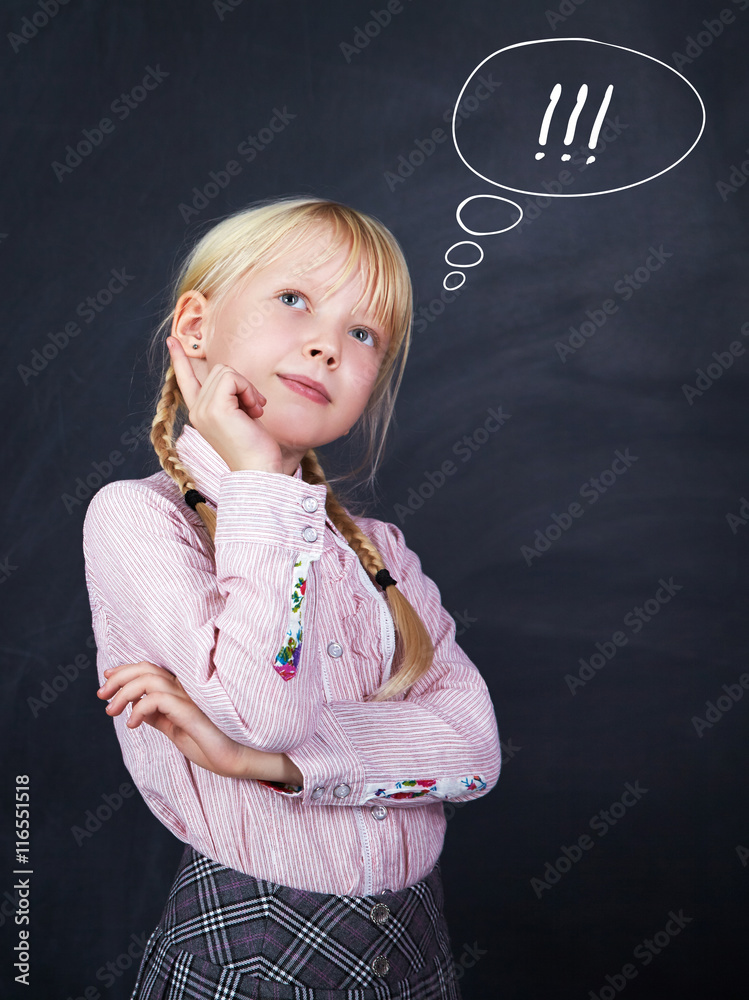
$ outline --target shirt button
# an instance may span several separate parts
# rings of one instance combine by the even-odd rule
[[[376,903],[372,908],[370,912],[370,918],[373,923],[377,925],[384,925],[388,920],[390,916],[390,909],[385,903]]]
[[[302,506],[305,511],[311,513],[315,512],[318,508],[318,501],[313,497],[309,496],[304,498],[301,503]]]
[[[388,811],[384,805],[378,804],[373,807],[371,811],[373,816],[376,820],[383,820],[386,818]]]
[[[379,977],[385,976],[388,972],[390,968],[389,962],[386,956],[382,955],[377,955],[372,962],[372,969],[375,975]]]
[[[320,798],[323,794],[325,790],[325,786],[316,786],[311,793],[311,798],[316,799]]]
[[[327,647],[327,654],[333,658],[339,658],[343,653],[343,647],[336,641],[331,641]]]
[[[344,798],[348,796],[351,791],[350,786],[344,783],[335,786],[333,791],[333,795],[338,798]]]
[[[318,534],[316,530],[310,526],[306,526],[302,532],[302,536],[304,540],[311,543],[317,540]]]

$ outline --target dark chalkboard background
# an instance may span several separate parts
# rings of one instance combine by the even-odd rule
[[[373,514],[400,524],[459,622],[460,641],[491,687],[506,753],[497,790],[451,815],[443,858],[448,917],[465,998],[744,997],[749,821],[746,805],[748,686],[746,553],[749,537],[747,446],[747,207],[749,2],[565,0],[371,3],[178,0],[121,2],[4,0],[0,38],[3,119],[0,263],[3,275],[5,488],[0,564],[3,669],[0,729],[3,735],[0,966],[4,998],[128,997],[142,943],[158,919],[182,848],[132,792],[112,726],[98,699],[81,545],[86,480],[143,477],[158,467],[147,440],[152,391],[144,355],[177,255],[209,221],[259,198],[294,192],[337,198],[382,218],[404,245],[417,292],[417,330]],[[705,102],[707,123],[699,144],[679,165],[646,184],[598,197],[539,199],[505,192],[470,172],[447,137],[452,109],[465,81],[487,55],[518,42],[567,36],[614,43],[680,68]],[[579,82],[616,83],[601,170],[626,178],[687,142],[696,101],[674,76],[632,56],[631,75],[612,57],[610,82],[600,46],[594,60],[580,59]],[[562,168],[559,122],[539,168],[537,134],[550,95],[520,61],[463,124],[476,152],[554,179]],[[514,197],[527,211],[522,224],[501,235],[473,237],[485,255],[455,297],[443,291],[444,251],[465,236],[454,213],[463,198],[484,193]],[[14,983],[14,776],[29,775],[31,795],[31,987]],[[513,210],[500,202],[473,201],[463,217],[471,229],[499,229],[513,222]],[[106,288],[115,269],[125,287],[91,313],[78,305]],[[66,148],[83,140],[93,134],[91,151],[63,170]],[[106,795],[113,812],[90,837],[76,836],[90,812],[106,817]],[[232,159],[242,168],[186,210]],[[528,126],[498,136],[503,107]],[[452,258],[470,262],[479,252],[463,247]],[[80,332],[65,345],[65,326],[76,321]],[[453,475],[428,478],[450,460]]]

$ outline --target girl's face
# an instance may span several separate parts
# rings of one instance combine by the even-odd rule
[[[345,246],[321,266],[317,261],[329,244],[329,230],[318,226],[299,246],[240,282],[216,305],[197,291],[186,292],[177,307],[178,321],[173,335],[179,337],[201,384],[215,363],[224,363],[241,373],[268,399],[262,416],[257,420],[280,445],[287,467],[294,469],[306,451],[344,436],[361,415],[372,391],[389,343],[388,332],[375,322],[368,300],[356,308],[365,284],[357,266],[334,293],[322,299],[339,275],[348,254]]]

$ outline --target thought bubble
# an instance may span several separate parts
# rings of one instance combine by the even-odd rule
[[[658,59],[627,47],[585,38],[551,38],[517,43],[495,51],[484,59],[467,78],[458,97],[452,119],[453,145],[464,164],[481,179],[508,192],[547,198],[572,198],[611,194],[644,184],[670,171],[692,152],[704,132],[706,116],[704,103],[696,89],[682,74]],[[508,198],[483,194],[463,199],[455,214],[461,229],[473,235],[492,235],[507,231],[522,221],[523,209]],[[480,198],[489,209],[489,200],[506,202],[518,215],[506,225],[480,230],[468,226],[463,218],[464,207]],[[483,82],[487,95],[468,108],[471,95]],[[446,263],[456,266],[447,258],[460,244],[454,244],[445,256]],[[453,287],[456,273],[449,272]]]
[[[625,47],[588,39],[545,39],[512,45],[491,54],[478,65],[464,84],[455,107],[452,131],[456,150],[467,167],[487,182],[515,193],[556,197],[580,197],[612,193],[648,182],[674,168],[694,149],[705,127],[705,106],[698,92],[684,76],[658,59]],[[466,90],[477,85],[476,78],[483,74],[501,82],[458,128],[455,122]],[[573,187],[556,195],[542,187],[559,165],[572,160],[576,153],[589,169],[580,172]],[[612,155],[594,157],[607,114],[616,118],[623,129]]]

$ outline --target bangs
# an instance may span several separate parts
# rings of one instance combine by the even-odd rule
[[[324,257],[325,262],[341,250],[347,250],[346,257],[332,284],[322,297],[326,298],[333,294],[356,271],[362,278],[363,290],[353,309],[370,312],[375,324],[383,329],[389,336],[391,341],[400,340],[399,331],[402,326],[402,316],[409,306],[403,300],[403,290],[399,287],[394,263],[386,248],[379,244],[368,234],[342,226],[337,226],[331,237],[330,245]]]

